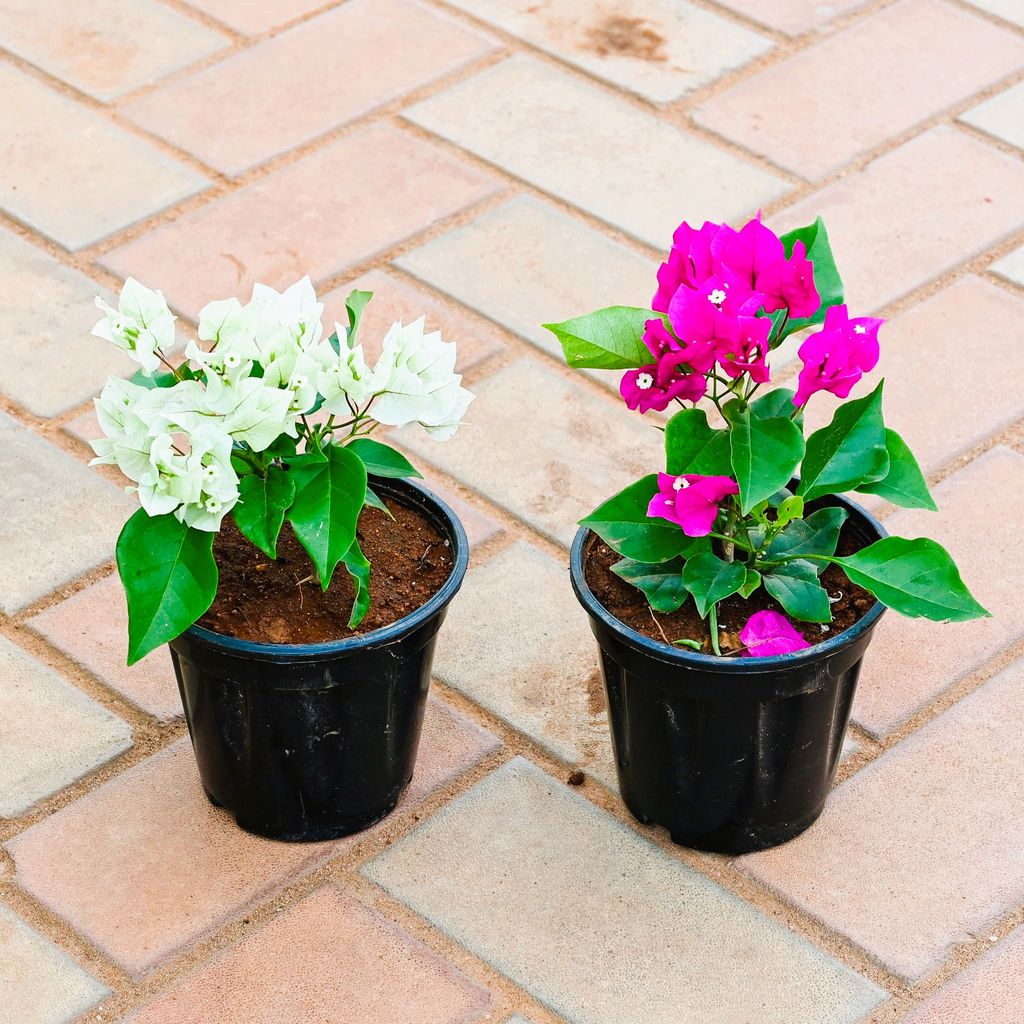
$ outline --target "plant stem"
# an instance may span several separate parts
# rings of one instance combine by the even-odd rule
[[[718,656],[722,656],[718,632],[717,609],[717,603],[711,605],[709,612],[709,627],[713,651]]]

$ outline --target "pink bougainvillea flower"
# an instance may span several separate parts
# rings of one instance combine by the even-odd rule
[[[717,337],[729,338],[734,335],[736,317],[742,315],[753,317],[760,307],[762,297],[749,291],[738,276],[727,272],[723,275],[714,275],[704,280],[695,289],[679,288],[669,305],[668,316],[676,337],[684,341],[714,341]]]
[[[747,372],[756,383],[766,383],[771,376],[767,362],[768,348],[768,338],[772,328],[772,321],[767,317],[756,317],[742,316],[735,318],[734,330],[728,335],[716,339],[715,346],[717,360],[723,371],[730,377],[734,379]]]
[[[658,382],[658,366],[653,364],[625,372],[620,382],[620,394],[630,409],[644,413],[651,410],[662,411],[674,400],[697,402],[706,392],[706,380],[703,375],[693,374],[676,376],[663,383]]]
[[[740,631],[740,639],[745,648],[742,653],[742,657],[768,657],[786,654],[805,649],[811,646],[793,626],[785,616],[773,610],[763,610],[752,615]]]
[[[709,341],[697,339],[684,343],[675,337],[660,318],[646,321],[643,341],[657,362],[658,370],[657,379],[662,385],[684,373],[706,374],[715,364],[714,344]]]
[[[878,329],[885,322],[881,319],[866,317],[850,319],[845,304],[828,308],[822,329],[807,338],[799,348],[798,353],[803,365],[799,375],[798,388],[792,402],[799,407],[805,405],[813,393],[827,391],[841,398],[846,398],[855,384],[878,363],[879,356]]]
[[[684,221],[676,230],[673,237],[673,245],[666,262],[662,264],[657,274],[659,288],[652,301],[652,309],[659,312],[667,312],[672,298],[680,287],[692,288],[713,273],[712,242],[723,225],[706,221],[698,231]]]
[[[649,517],[666,519],[679,525],[687,536],[694,537],[706,536],[712,529],[719,510],[719,505],[728,496],[738,494],[739,488],[735,481],[726,476],[706,476],[691,474],[677,476],[669,474],[658,474],[659,491],[652,497],[647,513]]]

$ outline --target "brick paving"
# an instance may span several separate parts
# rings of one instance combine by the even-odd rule
[[[1019,1015],[1024,948],[1022,704],[1024,562],[1013,519],[1024,500],[1024,8],[1018,0],[622,0],[616,4],[563,0],[10,0],[0,6],[0,337],[6,359],[0,400],[0,1024],[395,1021],[410,1024],[632,1024],[633,1020],[787,1024],[1008,1024]],[[673,226],[684,218],[743,218],[759,208],[780,229],[825,215],[854,308],[888,317],[882,357],[891,420],[918,450],[942,510],[936,515],[872,505],[894,529],[947,542],[993,619],[948,628],[886,616],[866,662],[837,789],[820,823],[787,847],[737,860],[683,851],[631,819],[617,798],[593,642],[565,572],[574,520],[619,485],[655,467],[657,434],[616,400],[614,378],[568,372],[539,323],[614,302],[645,303]],[[473,567],[443,632],[416,780],[394,816],[353,840],[299,848],[241,833],[201,795],[166,651],[124,668],[124,606],[111,561],[117,530],[133,503],[107,474],[87,469],[92,397],[124,361],[90,336],[93,293],[115,291],[127,273],[165,291],[185,331],[207,298],[289,283],[308,271],[335,319],[352,284],[378,291],[367,334],[419,313],[460,343],[460,365],[478,396],[468,426],[446,446],[396,435],[467,522]]]

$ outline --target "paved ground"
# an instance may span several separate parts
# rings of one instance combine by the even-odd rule
[[[0,0],[0,816],[0,1023],[338,1024],[342,1022],[658,1024],[1020,1023],[1024,998],[1024,607],[1020,509],[1024,499],[1024,20],[1023,0],[693,0],[90,0]],[[759,208],[780,228],[825,215],[856,311],[883,313],[889,418],[921,454],[943,510],[937,516],[880,510],[902,532],[928,531],[951,546],[993,619],[948,628],[887,618],[869,655],[839,786],[821,823],[776,852],[733,860],[681,851],[631,820],[616,797],[592,638],[567,586],[566,549],[576,518],[618,485],[654,468],[657,439],[599,380],[567,372],[536,325],[610,303],[648,301],[658,256],[680,218],[739,218]],[[87,463],[91,397],[120,361],[89,334],[93,294],[131,273],[160,288],[186,320],[209,298],[246,291],[255,278],[280,286],[308,271],[334,308],[357,279],[380,293],[373,323],[422,310],[462,346],[462,365],[479,396],[470,425],[446,447],[400,437],[467,517],[475,563],[445,631],[417,776],[399,811],[381,826],[349,841],[305,847],[270,844],[239,832],[201,797],[166,653],[124,670],[124,609],[110,557],[127,499]],[[577,767],[588,775],[580,789],[564,783]]]

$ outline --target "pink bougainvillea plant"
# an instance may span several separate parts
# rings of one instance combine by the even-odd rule
[[[717,603],[737,593],[746,599],[762,586],[786,614],[770,609],[753,614],[739,633],[744,656],[755,657],[787,654],[811,646],[794,623],[830,623],[832,603],[818,576],[832,562],[884,604],[905,615],[956,622],[988,614],[969,593],[948,553],[932,539],[887,537],[845,556],[835,554],[847,512],[827,499],[843,492],[871,493],[903,507],[935,508],[920,468],[902,438],[884,425],[881,408],[883,380],[869,394],[840,403],[830,424],[804,437],[804,410],[822,391],[847,400],[855,386],[878,363],[880,318],[849,315],[825,226],[821,220],[778,237],[757,217],[739,229],[708,222],[698,229],[684,223],[676,230],[671,251],[657,273],[658,288],[649,309],[615,306],[547,327],[557,336],[570,367],[625,370],[619,390],[629,408],[643,413],[681,406],[664,427],[665,469],[633,483],[581,521],[623,558],[612,569],[645,594],[654,612],[671,613],[692,598],[708,626],[715,654],[719,654]],[[772,353],[795,332],[804,332],[795,389],[767,386],[773,381]]]

